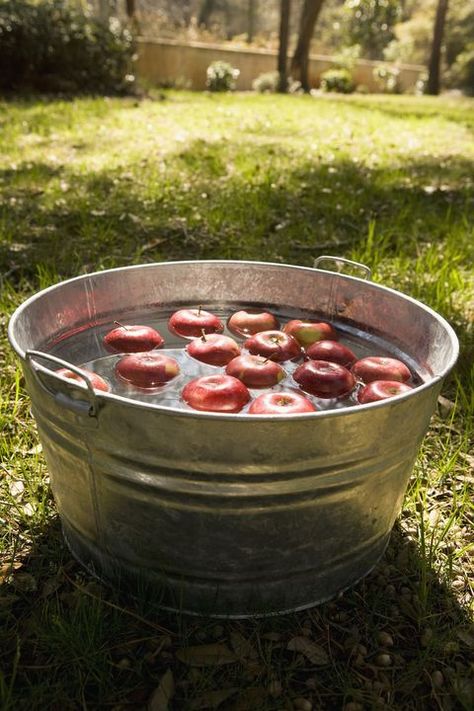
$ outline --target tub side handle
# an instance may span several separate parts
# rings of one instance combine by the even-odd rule
[[[319,268],[320,263],[325,261],[329,261],[334,262],[338,265],[349,265],[363,272],[363,278],[370,279],[372,273],[371,269],[367,266],[363,264],[346,258],[333,256],[329,255],[321,255],[315,259],[313,264],[313,268]]]
[[[41,351],[31,350],[27,350],[25,354],[25,359],[31,366],[31,371],[41,388],[54,397],[59,404],[81,415],[87,414],[91,417],[96,417],[98,412],[98,406],[97,397],[91,381],[87,374],[82,369],[55,356]],[[56,392],[47,387],[40,379],[33,362],[33,358],[49,361],[68,369],[80,377],[84,381],[86,388],[86,392],[80,383],[76,383],[71,379],[67,379],[67,383],[83,394],[87,395],[88,401],[76,400],[61,392]],[[56,371],[50,371],[51,375],[58,377]]]

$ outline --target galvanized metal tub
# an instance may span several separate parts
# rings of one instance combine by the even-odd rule
[[[422,439],[428,426],[444,378],[457,360],[457,338],[446,321],[422,303],[370,281],[324,270],[255,262],[203,261],[153,264],[104,271],[63,282],[34,295],[13,314],[9,327],[10,341],[20,358],[51,477],[51,484],[67,543],[79,561],[101,578],[137,590],[145,588],[167,608],[215,616],[265,615],[306,608],[329,598],[367,574],[384,552]],[[287,417],[203,413],[139,402],[111,393],[100,393],[55,374],[56,358],[80,365],[102,349],[100,334],[114,321],[131,318],[197,304],[229,308],[261,304],[290,315],[302,313],[334,320],[344,333],[364,333],[376,344],[386,344],[421,374],[425,382],[408,394],[379,403]],[[76,349],[68,354],[68,343],[80,332],[93,334],[86,341],[87,354]]]

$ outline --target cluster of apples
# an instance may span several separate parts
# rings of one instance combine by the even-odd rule
[[[206,364],[226,368],[223,373],[195,378],[186,384],[181,393],[182,400],[194,410],[230,413],[240,412],[252,399],[248,388],[272,388],[288,376],[281,363],[305,359],[292,374],[294,382],[299,386],[260,395],[253,400],[248,409],[249,414],[290,414],[316,411],[315,405],[304,393],[325,399],[344,398],[353,393],[357,402],[363,404],[385,399],[412,389],[407,383],[412,374],[403,362],[393,358],[373,356],[360,359],[346,346],[339,342],[337,330],[330,323],[298,319],[291,320],[281,328],[275,315],[265,311],[253,312],[242,310],[231,315],[227,322],[228,330],[243,341],[242,348],[234,338],[224,335],[224,323],[215,315],[200,308],[194,309],[179,309],[167,321],[170,332],[189,341],[185,349],[191,357]],[[125,325],[116,322],[116,327],[104,336],[104,344],[109,352],[124,354],[115,365],[116,377],[136,387],[148,389],[162,386],[179,376],[180,368],[177,360],[158,351],[165,341],[160,333],[149,326]],[[86,370],[95,389],[106,391],[110,390],[106,381],[95,373]],[[61,369],[60,375],[80,379],[74,372]]]

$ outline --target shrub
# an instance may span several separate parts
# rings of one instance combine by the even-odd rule
[[[279,86],[279,73],[275,71],[266,73],[260,75],[253,81],[252,86],[253,90],[260,93],[277,93]],[[294,94],[301,92],[301,83],[289,77],[287,80],[287,93]]]
[[[240,73],[239,69],[232,67],[229,63],[221,61],[217,61],[212,63],[211,63],[207,69],[207,76],[206,85],[210,92],[222,92],[235,90],[236,85],[236,81]]]
[[[472,43],[467,46],[466,50],[460,53],[451,67],[448,74],[448,82],[451,87],[459,88],[466,92],[469,95],[474,96],[474,43]]]
[[[27,0],[0,0],[0,89],[82,93],[124,93],[130,89],[134,81],[130,71],[134,48],[131,34],[114,19],[108,26],[88,17],[66,0],[42,0],[34,3]]]
[[[385,93],[392,93],[396,94],[401,93],[401,89],[399,81],[400,69],[394,65],[379,65],[373,69],[373,75],[377,82],[381,90]]]
[[[346,69],[330,69],[321,74],[321,89],[326,92],[351,93],[355,90],[355,85],[352,79],[352,76],[350,71]]]
[[[252,86],[253,90],[260,93],[274,93],[278,90],[279,80],[279,73],[276,71],[261,74],[253,81]]]

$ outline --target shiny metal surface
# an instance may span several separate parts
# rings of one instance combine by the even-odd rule
[[[399,293],[364,280],[325,271],[265,263],[223,262],[183,262],[157,264],[105,271],[64,282],[32,297],[15,312],[9,326],[10,341],[20,357],[51,476],[51,483],[67,541],[76,558],[101,577],[134,590],[150,589],[165,607],[214,616],[246,616],[302,609],[327,599],[365,575],[383,553],[395,519],[400,510],[407,482],[444,378],[457,359],[457,339],[449,325],[432,310]],[[380,403],[288,417],[212,414],[160,407],[109,393],[95,392],[96,412],[91,414],[87,388],[58,376],[38,356],[25,360],[26,350],[67,353],[68,336],[138,314],[198,304],[232,307],[244,305],[284,306],[287,314],[304,312],[336,320],[340,329],[356,333],[363,329],[374,343],[389,343],[427,381],[408,394]],[[74,352],[70,359],[76,365],[101,352],[101,339],[90,337],[86,353]]]

